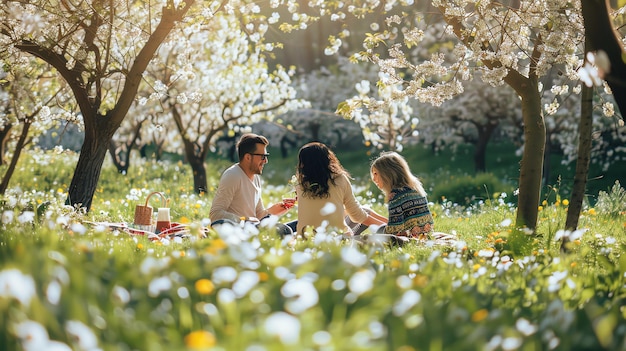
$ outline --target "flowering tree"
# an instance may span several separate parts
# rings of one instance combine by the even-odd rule
[[[429,104],[423,104],[417,108],[419,118],[420,142],[427,145],[432,145],[435,150],[444,145],[454,148],[462,144],[470,144],[474,146],[474,163],[476,172],[483,172],[487,171],[486,158],[487,144],[495,137],[499,135],[505,136],[514,141],[519,137],[519,125],[521,120],[520,103],[516,93],[508,87],[494,87],[486,84],[477,77],[466,84],[466,92],[450,100],[444,102],[441,106],[435,107]]]
[[[582,84],[573,85],[569,84],[555,84],[551,90],[544,93],[544,100],[550,101],[544,105],[544,111],[549,138],[548,142],[557,152],[562,153],[562,164],[570,164],[576,161],[578,152],[579,118],[579,111],[581,102],[580,95],[583,88]],[[626,160],[626,148],[621,147],[626,141],[623,136],[626,132],[622,127],[624,122],[619,116],[615,115],[613,99],[609,92],[608,85],[605,85],[605,89],[597,89],[595,93],[595,107],[592,112],[592,129],[595,136],[590,149],[590,163],[599,169],[606,171],[612,163]]]
[[[176,132],[171,133],[167,131],[162,121],[168,119],[164,114],[160,105],[156,104],[145,104],[141,105],[137,102],[129,110],[127,118],[125,118],[113,137],[109,145],[109,153],[114,165],[120,174],[127,174],[131,164],[131,155],[133,150],[138,150],[141,157],[147,157],[146,152],[148,146],[153,146],[155,159],[160,160],[162,156],[164,145],[167,140],[176,136]]]
[[[145,69],[159,46],[176,24],[182,20],[195,0],[181,2],[169,0],[161,7],[150,2],[126,2],[116,1],[100,2],[38,1],[25,3],[19,2],[3,2],[0,13],[4,20],[0,28],[0,42],[11,50],[18,50],[39,58],[53,66],[70,87],[82,114],[85,132],[85,137],[74,175],[69,188],[67,203],[89,209],[111,138],[123,120],[135,97]]]
[[[141,146],[142,140],[141,136],[144,129],[144,124],[148,121],[149,117],[142,115],[140,115],[133,118],[126,118],[122,123],[115,134],[112,138],[109,144],[109,154],[111,155],[112,161],[119,173],[126,174],[130,166],[130,159],[132,150]]]
[[[355,64],[349,61],[348,57],[338,56],[335,63],[306,73],[299,76],[295,83],[299,96],[311,102],[311,109],[301,110],[283,117],[292,129],[313,140],[319,140],[331,145],[339,146],[358,135],[351,129],[356,129],[359,134],[363,134],[366,139],[369,135],[368,122],[365,118],[361,120],[356,120],[359,124],[349,121],[344,121],[342,117],[334,112],[339,104],[354,94],[356,84],[366,84],[370,82],[374,83],[378,78],[378,72],[375,66],[364,63]],[[349,128],[352,124],[357,128]]]
[[[0,165],[8,164],[0,184],[0,195],[5,193],[22,151],[29,144],[45,131],[53,127],[59,119],[71,117],[72,113],[64,110],[63,108],[71,108],[68,104],[68,95],[65,91],[67,87],[59,82],[49,66],[39,60],[22,58],[16,61],[21,63],[16,65],[5,64],[4,66],[7,72],[2,72],[0,79]],[[37,89],[31,89],[31,84],[35,85]]]
[[[353,111],[363,107],[373,110],[408,97],[437,105],[463,92],[463,82],[470,79],[475,71],[480,71],[484,81],[495,86],[507,84],[513,88],[521,99],[525,141],[520,170],[518,206],[516,225],[534,230],[536,226],[542,176],[543,158],[546,134],[545,124],[541,110],[540,79],[553,68],[557,68],[570,79],[577,79],[576,70],[581,64],[580,56],[583,32],[579,3],[567,1],[521,1],[505,2],[445,1],[433,0],[432,5],[439,10],[446,25],[442,40],[456,42],[451,52],[457,59],[450,65],[446,65],[444,54],[433,52],[429,60],[418,62],[412,61],[411,55],[424,39],[424,32],[430,24],[422,13],[407,12],[403,15],[390,15],[380,30],[368,35],[364,43],[366,50],[358,54],[358,58],[376,63],[385,75],[379,82],[379,86],[402,86],[402,90],[397,90],[387,99],[380,100],[368,99],[353,102],[349,107]],[[379,51],[383,43],[388,47],[386,57]]]
[[[272,119],[273,115],[308,106],[304,101],[296,99],[296,91],[290,84],[294,71],[279,66],[270,71],[262,50],[272,49],[272,45],[263,43],[262,36],[248,36],[240,26],[238,19],[232,15],[217,14],[207,22],[189,26],[179,32],[159,49],[158,57],[148,69],[149,75],[156,79],[152,85],[156,90],[149,97],[140,99],[140,104],[156,103],[161,105],[165,114],[171,114],[170,124],[179,134],[177,138],[181,140],[186,158],[193,170],[195,188],[197,192],[206,192],[207,180],[204,162],[209,151],[214,145],[218,136],[226,130],[235,130],[238,125],[250,125],[262,119]],[[264,33],[266,26],[257,30],[250,25],[246,28],[256,33]]]

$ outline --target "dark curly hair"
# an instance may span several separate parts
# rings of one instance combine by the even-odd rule
[[[349,173],[343,168],[334,152],[325,145],[318,142],[312,142],[303,146],[299,151],[299,161],[296,172],[298,182],[302,188],[303,194],[312,198],[327,198],[329,195],[329,188],[330,184],[335,184],[335,177],[342,174],[350,177]]]

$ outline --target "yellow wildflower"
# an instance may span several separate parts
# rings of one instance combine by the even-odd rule
[[[215,255],[216,254],[223,249],[227,247],[226,243],[222,240],[218,238],[212,241],[210,246],[206,248],[206,251],[211,254]]]
[[[413,278],[413,282],[416,287],[424,287],[427,285],[428,281],[428,277],[425,275],[418,274]]]
[[[269,277],[269,275],[265,272],[258,272],[259,280],[262,281],[267,281]]]
[[[211,333],[207,331],[202,330],[198,330],[190,333],[185,336],[184,340],[187,347],[188,348],[196,350],[208,349],[216,345],[216,340],[215,336]]]
[[[474,322],[478,322],[484,320],[488,315],[488,310],[486,309],[481,309],[476,311],[472,314],[471,319]]]
[[[215,287],[213,282],[211,280],[204,278],[200,279],[195,282],[195,288],[198,293],[202,295],[207,295],[211,294],[214,290]]]

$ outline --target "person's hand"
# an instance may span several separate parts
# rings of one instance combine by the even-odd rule
[[[267,209],[270,214],[279,216],[285,214],[287,211],[288,213],[289,208],[286,207],[283,202],[281,202],[273,205]]]

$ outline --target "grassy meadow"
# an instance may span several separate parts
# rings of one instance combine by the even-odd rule
[[[361,244],[346,239],[329,229],[319,231],[316,236],[295,241],[279,239],[269,227],[226,228],[218,231],[208,228],[208,210],[222,170],[231,162],[216,159],[208,162],[209,193],[195,195],[190,167],[181,163],[134,160],[128,175],[118,174],[107,158],[90,213],[83,213],[63,204],[77,157],[74,153],[36,152],[24,156],[2,203],[0,241],[0,350],[243,350],[248,351],[305,350],[626,350],[626,257],[622,254],[626,240],[626,195],[621,187],[608,188],[584,208],[577,232],[563,232],[568,202],[567,195],[555,185],[547,192],[539,213],[538,234],[528,255],[512,255],[509,240],[515,218],[514,186],[505,180],[517,178],[515,161],[503,160],[497,188],[476,187],[477,196],[464,205],[443,195],[431,198],[436,230],[458,235],[456,246],[435,246],[430,243],[391,247],[385,244]],[[92,223],[123,222],[132,227],[134,210],[154,191],[162,192],[169,198],[172,220],[188,227],[187,235],[153,239]],[[355,175],[354,188],[362,203],[386,214],[382,196],[367,180],[368,156],[338,153],[343,164]],[[293,173],[294,159],[272,158],[265,171],[264,201],[267,205],[292,192],[285,181]],[[442,180],[464,178],[464,173],[450,167],[410,161],[432,194]],[[561,238],[569,237],[569,253],[560,252]],[[296,219],[294,209],[280,221]],[[465,156],[446,164],[462,165]]]

